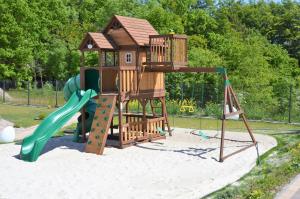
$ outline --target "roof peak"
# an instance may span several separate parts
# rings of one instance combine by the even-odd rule
[[[116,20],[120,23],[121,27],[125,29],[125,30],[137,45],[142,46],[146,45],[144,44],[149,44],[149,35],[155,35],[159,34],[157,32],[149,22],[148,20],[139,18],[123,16],[118,15],[114,15],[106,27],[103,31],[103,33],[107,33],[110,28],[111,28],[114,21]]]
[[[148,20],[146,19],[140,18],[129,16],[115,15],[113,16],[115,17],[128,18],[128,19],[139,20],[147,21],[148,23]]]

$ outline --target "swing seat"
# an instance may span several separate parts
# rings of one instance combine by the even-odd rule
[[[164,131],[161,127],[157,127],[156,130],[161,134],[159,135],[164,136],[168,133],[170,133],[168,131]],[[174,129],[169,130],[172,132],[173,132]]]
[[[194,107],[192,106],[189,107],[189,112],[191,113],[195,112]]]
[[[156,129],[159,133],[161,136],[165,136],[167,132],[168,134],[168,132],[163,130],[162,128],[158,127]]]
[[[205,139],[208,139],[209,138],[204,132],[200,131],[198,133],[199,136]]]
[[[191,134],[199,136],[202,138],[206,140],[209,139],[209,136],[205,134],[205,133],[200,130],[198,132],[194,130],[194,131],[191,132]]]
[[[190,106],[184,105],[180,107],[180,112],[186,112],[187,109],[189,111],[187,112],[193,113],[191,112],[195,112],[195,110],[193,106]]]

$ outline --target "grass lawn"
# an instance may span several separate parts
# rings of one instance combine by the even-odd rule
[[[17,106],[2,104],[0,104],[0,118],[13,122],[16,126],[21,127],[28,127],[34,125],[35,125],[41,122],[40,120],[36,120],[34,119],[40,116],[46,116],[50,113],[56,110],[54,109],[56,108],[39,107],[25,106]]]
[[[57,95],[57,104],[60,106],[64,104],[65,102],[62,91],[58,91],[57,93],[54,91],[50,90],[36,89],[32,89],[29,94],[29,103],[33,105],[42,105],[47,106],[49,105],[53,107],[56,105],[56,93]],[[28,95],[27,90],[14,89],[10,89],[7,93],[11,96],[11,99],[6,99],[6,103],[7,102],[15,104],[20,104],[27,105],[28,103]],[[0,101],[3,100],[1,96]]]
[[[274,136],[278,142],[278,146],[273,149],[261,157],[261,164],[256,167],[245,176],[237,182],[222,189],[208,196],[208,198],[226,199],[229,198],[247,198],[251,199],[258,198],[262,198],[271,199],[277,193],[281,186],[287,183],[294,176],[300,172],[300,126],[296,125],[277,123],[277,124],[266,122],[248,122],[255,133],[268,134]],[[12,105],[0,104],[0,117],[13,122],[20,126],[25,127],[37,124],[41,121],[33,119],[40,115],[45,116],[54,111],[56,109],[43,107],[13,106]],[[199,118],[174,117],[170,116],[169,121],[171,126],[186,128],[205,129],[218,130],[221,126],[221,122],[217,120],[204,118],[198,119]],[[245,131],[244,124],[240,121],[226,120],[226,129],[233,131]],[[61,129],[55,136],[60,136],[64,135]],[[66,128],[73,129],[77,126],[74,124]]]
[[[8,120],[15,123],[17,126],[26,127],[38,124],[41,120],[35,120],[36,117],[41,116],[46,116],[50,113],[56,110],[55,108],[39,107],[25,106],[18,106],[6,104],[0,104],[0,118]],[[221,121],[216,119],[202,118],[201,119],[197,118],[173,116],[169,116],[169,122],[171,126],[186,128],[205,129],[216,130],[221,128]],[[267,122],[249,122],[252,129],[261,131],[268,130],[295,130],[299,129],[300,131],[300,126],[288,124],[284,124],[280,123],[276,124]],[[245,130],[243,122],[239,121],[231,120],[226,120],[226,129],[230,130],[243,131]]]
[[[169,122],[171,126],[186,128],[204,129],[209,130],[220,130],[221,128],[221,122],[220,120],[205,118],[200,118],[202,119],[197,118],[177,117],[169,116]],[[261,132],[266,132],[270,130],[295,130],[299,129],[300,131],[300,125],[294,125],[282,123],[278,123],[262,122],[256,122],[250,121],[249,123],[251,128],[254,130],[254,133],[258,131]],[[242,121],[230,120],[226,120],[226,130],[237,131],[246,131],[244,124]]]

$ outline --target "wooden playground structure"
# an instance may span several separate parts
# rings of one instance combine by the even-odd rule
[[[157,32],[147,20],[120,16],[113,16],[103,32],[87,33],[81,43],[79,48],[81,52],[80,84],[82,90],[92,89],[96,90],[99,94],[96,98],[97,102],[97,106],[90,134],[88,138],[86,138],[85,120],[86,116],[85,108],[82,108],[82,138],[87,141],[86,152],[102,154],[107,139],[116,139],[118,142],[118,147],[123,148],[139,142],[145,142],[165,138],[164,132],[172,134],[168,119],[167,109],[166,108],[165,73],[173,72],[192,73],[214,73],[221,74],[224,79],[224,106],[222,120],[220,151],[219,161],[223,161],[227,157],[253,146],[257,144],[252,132],[248,124],[244,113],[232,88],[227,76],[226,70],[221,67],[210,68],[206,67],[189,68],[187,65],[187,36],[174,34],[160,35]],[[234,115],[239,115],[244,122],[253,143],[231,154],[224,155],[225,122],[227,118]],[[98,58],[98,67],[87,67],[85,54],[90,51],[97,52]],[[142,109],[141,113],[133,113],[130,109],[129,103],[134,100],[137,100]],[[151,108],[151,112],[147,112],[146,106],[149,104]],[[118,129],[118,134],[113,132],[113,128]],[[229,112],[226,112],[226,106],[229,106]],[[117,124],[114,124],[114,117],[116,117]],[[118,110],[115,114],[115,108]],[[109,136],[109,129],[111,132]]]

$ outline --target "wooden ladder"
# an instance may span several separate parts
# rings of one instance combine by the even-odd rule
[[[114,94],[101,94],[99,97],[97,104],[97,108],[94,116],[92,126],[85,149],[85,152],[90,153],[94,153],[99,155],[103,154],[103,153],[107,138],[109,129],[110,129],[110,125],[112,120],[116,102],[116,95]]]

